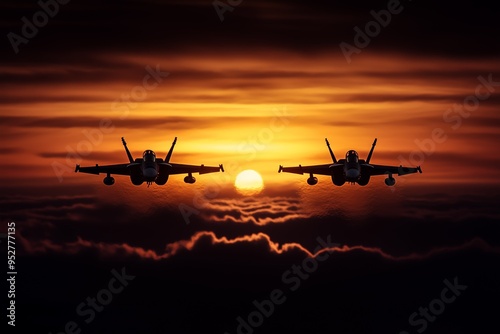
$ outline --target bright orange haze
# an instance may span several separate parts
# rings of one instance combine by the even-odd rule
[[[412,58],[395,55],[370,55],[367,51],[353,67],[337,55],[304,56],[282,53],[249,56],[232,54],[225,57],[166,56],[161,57],[109,55],[135,69],[131,74],[109,69],[86,67],[68,69],[63,66],[1,69],[7,73],[22,73],[28,80],[2,88],[2,116],[0,149],[3,154],[1,184],[12,186],[57,186],[67,184],[93,184],[103,189],[102,177],[73,173],[75,163],[86,165],[127,162],[120,140],[124,136],[134,157],[139,157],[143,150],[152,149],[163,158],[176,135],[179,139],[172,158],[172,162],[211,165],[225,164],[227,174],[218,179],[212,175],[197,176],[196,190],[211,185],[232,188],[238,171],[252,168],[261,174],[267,187],[295,186],[304,187],[307,176],[277,173],[279,165],[317,164],[331,162],[324,140],[327,136],[338,159],[353,148],[365,159],[375,136],[379,140],[373,156],[372,163],[421,165],[423,173],[400,178],[398,185],[475,183],[496,182],[499,178],[496,141],[498,130],[498,87],[477,105],[462,106],[467,96],[474,96],[476,89],[484,96],[489,92],[476,77],[486,77],[500,68],[496,60],[461,61],[457,60]],[[147,66],[170,72],[158,80],[149,79],[147,89],[142,82],[148,73]],[[172,176],[164,189],[185,188],[181,177]],[[94,81],[67,74],[69,70],[84,73],[95,72]],[[65,79],[48,82],[32,79],[44,75],[60,75]],[[116,176],[118,186],[135,189],[126,177]],[[328,177],[319,177],[320,185],[335,190]],[[383,184],[383,177],[372,178],[369,187]]]

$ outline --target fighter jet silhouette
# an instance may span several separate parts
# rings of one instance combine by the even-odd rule
[[[134,160],[128,148],[124,138],[122,137],[122,142],[129,160],[129,163],[101,166],[97,164],[92,167],[82,167],[78,164],[76,165],[75,172],[89,173],[98,175],[105,172],[107,175],[103,180],[104,184],[109,186],[114,184],[115,180],[110,174],[129,175],[132,183],[135,185],[140,185],[145,181],[149,187],[153,182],[159,185],[164,185],[167,181],[170,175],[179,174],[188,174],[184,179],[184,183],[195,183],[196,179],[191,174],[196,173],[203,174],[224,171],[222,163],[217,167],[204,166],[203,164],[199,166],[192,165],[169,163],[177,138],[175,138],[169,151],[165,159],[157,158],[155,152],[148,149],[143,152],[143,157]]]
[[[389,166],[369,164],[377,141],[376,137],[366,160],[359,159],[358,154],[355,150],[349,150],[346,154],[345,159],[337,160],[333,152],[327,139],[325,138],[326,143],[334,164],[328,164],[309,166],[287,167],[279,166],[278,172],[286,172],[300,174],[309,173],[309,177],[306,182],[310,185],[314,185],[318,183],[318,179],[313,175],[316,174],[331,176],[333,184],[337,186],[341,186],[346,182],[353,184],[357,184],[364,186],[368,184],[371,176],[378,175],[383,175],[387,174],[388,176],[385,180],[386,186],[394,186],[396,181],[392,174],[402,175],[414,173],[418,172],[422,173],[420,166],[416,167]]]

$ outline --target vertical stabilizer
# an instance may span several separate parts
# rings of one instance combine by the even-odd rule
[[[165,159],[165,162],[169,163],[168,162],[170,161],[174,148],[175,145],[177,140],[177,138],[176,136],[169,151]]]
[[[130,163],[133,163],[134,161],[134,160],[127,146],[127,144],[123,136],[121,139],[127,155]]]
[[[366,160],[367,165],[370,161],[375,147],[377,142],[377,138],[375,138],[374,143],[373,141],[372,147],[370,151]]]
[[[327,138],[325,138],[326,144],[329,150],[329,152],[334,163],[337,163],[337,160],[331,148]]]

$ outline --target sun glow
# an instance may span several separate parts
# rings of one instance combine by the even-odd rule
[[[243,171],[238,174],[235,180],[235,186],[238,191],[239,192],[244,195],[249,196],[257,194],[261,192],[263,188],[263,180],[260,174],[254,170],[248,170]]]

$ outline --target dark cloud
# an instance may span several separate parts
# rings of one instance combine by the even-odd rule
[[[209,125],[214,126],[223,122],[240,123],[244,124],[250,120],[256,119],[256,117],[232,117],[228,120],[227,116],[223,118],[213,117],[170,117],[151,117],[145,118],[127,117],[123,119],[111,120],[111,125],[115,124],[126,129],[141,127],[147,128],[154,127],[165,129],[165,125],[177,130],[188,130],[197,127],[203,126],[208,127]],[[0,116],[0,121],[2,125],[11,127],[56,128],[76,128],[89,127],[94,128],[98,127],[103,118],[95,117],[43,117],[21,116]],[[270,117],[261,117],[266,120]]]
[[[22,150],[15,148],[10,147],[6,147],[4,148],[0,148],[0,154],[7,154],[18,153],[22,152]]]
[[[410,315],[440,296],[446,280],[466,287],[453,304],[446,305],[446,312],[429,325],[428,333],[438,333],[447,328],[462,328],[461,333],[467,333],[474,329],[486,330],[495,325],[494,315],[498,308],[484,301],[498,296],[498,273],[486,264],[498,261],[498,255],[486,252],[476,245],[432,255],[426,260],[395,261],[382,257],[376,252],[367,252],[362,249],[332,253],[307,273],[302,269],[303,279],[292,272],[292,265],[301,268],[308,265],[302,252],[271,253],[265,243],[249,249],[244,241],[230,245],[222,243],[211,246],[208,239],[188,252],[179,252],[176,256],[161,260],[143,253],[139,256],[122,245],[122,251],[115,250],[111,253],[102,246],[95,246],[76,254],[64,254],[63,249],[51,248],[49,253],[22,257],[27,269],[18,282],[23,292],[17,300],[25,306],[22,311],[30,317],[30,322],[19,323],[19,327],[49,331],[63,328],[66,322],[73,320],[88,331],[117,330],[123,333],[134,333],[139,329],[145,331],[163,329],[168,332],[200,333],[237,333],[238,317],[246,318],[256,309],[253,302],[269,299],[272,291],[279,289],[286,298],[282,304],[274,306],[273,314],[266,318],[258,330],[263,333],[288,333],[294,331],[321,333],[336,331],[357,333],[414,330],[407,321]],[[77,306],[106,287],[112,276],[112,268],[134,277],[120,294],[113,296],[113,301],[88,324],[76,312]],[[31,280],[26,279],[30,273],[37,273]]]
[[[223,71],[209,70],[195,62],[188,64],[178,64],[181,60],[173,58],[175,69],[168,69],[168,62],[162,66],[162,70],[172,71],[168,80],[177,84],[192,85],[193,81],[217,83],[220,87],[229,89],[229,85],[240,88],[262,87],[262,84],[268,83],[270,87],[273,79],[295,79],[309,82],[313,79],[321,82],[329,79],[350,80],[358,78],[369,79],[385,79],[395,83],[410,83],[410,81],[435,79],[452,85],[458,81],[463,82],[478,77],[481,64],[478,64],[478,69],[462,69],[458,71],[447,68],[441,68],[437,66],[432,70],[426,69],[424,64],[415,64],[411,66],[422,66],[418,71],[413,68],[394,69],[384,68],[369,71],[353,68],[339,69],[334,67],[319,69],[312,67],[298,70],[293,67],[279,70],[270,68],[256,68],[252,70],[229,68]],[[129,82],[140,82],[145,74],[145,66],[139,66],[135,60],[110,62],[104,59],[90,60],[80,65],[62,64],[56,64],[45,67],[31,67],[29,72],[22,66],[3,69],[5,74],[0,78],[0,82],[8,87],[16,85],[24,86],[28,83],[33,84],[49,84],[54,85],[79,84],[83,87],[90,87],[87,85]],[[482,64],[486,73],[491,73],[493,62]],[[224,55],[223,59],[230,61],[230,57]],[[436,62],[445,62],[445,59],[437,59]],[[218,57],[211,54],[210,59]]]
[[[61,7],[59,13],[26,45],[21,45],[22,51],[16,56],[10,46],[8,40],[4,38],[3,58],[10,61],[32,61],[57,63],[61,59],[80,60],[94,54],[108,54],[116,52],[153,53],[182,53],[194,48],[199,54],[216,49],[231,51],[244,49],[251,50],[267,48],[284,49],[300,53],[314,53],[326,50],[334,50],[340,53],[339,42],[353,43],[355,25],[364,30],[364,25],[373,19],[370,10],[379,11],[387,8],[387,1],[373,2],[369,1],[357,2],[356,6],[335,2],[320,1],[311,6],[299,1],[279,1],[272,4],[264,1],[242,3],[231,12],[225,12],[225,21],[221,22],[211,2],[185,1],[144,2],[132,1],[127,3],[112,1],[104,3],[95,1],[72,2]],[[436,3],[428,1],[410,2],[402,1],[403,12],[392,16],[390,24],[379,33],[368,46],[375,51],[406,52],[441,55],[452,58],[476,56],[496,56],[499,50],[490,38],[498,33],[498,28],[495,24],[495,12],[486,5],[470,1],[458,3],[447,1]],[[31,17],[39,8],[34,3],[26,1],[6,7],[2,14],[4,36],[9,32],[20,32],[23,16]]]
[[[3,217],[19,221],[19,228],[27,238],[36,242],[43,236],[60,244],[75,242],[79,237],[92,243],[117,244],[126,243],[132,247],[150,249],[161,255],[166,244],[173,244],[180,240],[188,240],[198,233],[209,231],[218,237],[237,238],[241,236],[264,233],[274,242],[281,244],[298,243],[311,251],[315,247],[304,240],[315,240],[315,234],[330,235],[339,243],[351,247],[377,248],[394,256],[406,256],[414,252],[421,253],[444,247],[456,247],[478,237],[494,246],[500,246],[500,242],[495,237],[499,231],[495,222],[500,217],[494,203],[499,191],[493,186],[470,187],[468,192],[461,191],[452,196],[454,187],[440,188],[432,192],[425,186],[399,188],[400,198],[396,203],[393,197],[374,199],[371,210],[360,216],[356,216],[356,208],[330,210],[328,214],[319,213],[324,209],[306,202],[299,197],[265,196],[246,199],[227,198],[222,192],[216,199],[206,200],[200,208],[178,197],[176,203],[187,203],[197,212],[189,216],[188,225],[178,205],[157,206],[152,198],[152,209],[141,209],[141,205],[128,201],[107,202],[100,196],[63,194],[55,196],[21,195],[0,197],[0,204],[4,209]],[[30,221],[29,226],[23,227],[24,221]],[[48,231],[44,228],[48,225],[52,226]],[[66,184],[61,190],[72,186]]]
[[[165,251],[158,252],[140,247],[134,247],[126,243],[114,244],[84,240],[78,237],[76,241],[62,243],[58,244],[49,239],[26,239],[21,232],[18,237],[23,251],[27,254],[50,253],[78,254],[90,249],[104,257],[110,257],[135,256],[146,259],[161,260],[175,256],[180,252],[195,250],[201,244],[203,248],[220,244],[227,245],[240,244],[256,244],[258,248],[262,247],[271,253],[282,254],[289,251],[299,251],[310,257],[315,258],[338,252],[353,252],[360,251],[377,254],[383,258],[396,261],[415,260],[422,260],[438,254],[452,252],[462,249],[476,248],[488,252],[500,254],[500,247],[491,246],[483,240],[475,238],[461,245],[432,248],[425,253],[414,252],[399,256],[387,253],[380,249],[363,246],[354,246],[342,245],[332,240],[330,234],[326,239],[319,249],[309,250],[299,243],[295,242],[281,244],[273,241],[269,235],[262,233],[241,236],[233,238],[220,237],[209,231],[199,231],[188,240],[181,240],[165,245]]]
[[[239,200],[222,194],[192,217],[191,223],[186,225],[176,205],[159,205],[150,210],[138,210],[131,202],[111,201],[95,191],[64,184],[60,187],[6,190],[10,195],[1,196],[2,220],[16,219],[19,262],[23,264],[23,275],[18,276],[18,302],[29,321],[19,323],[19,327],[54,332],[71,320],[77,321],[87,331],[118,331],[126,333],[162,328],[168,331],[191,333],[235,333],[239,316],[246,318],[254,309],[253,300],[266,300],[274,289],[282,289],[287,299],[258,330],[263,333],[290,332],[298,328],[304,332],[323,333],[335,329],[354,333],[412,330],[407,317],[440,296],[444,279],[457,280],[468,287],[453,305],[446,306],[446,312],[428,327],[429,333],[457,327],[468,329],[474,326],[484,329],[493,325],[497,308],[487,307],[486,300],[499,294],[498,274],[493,265],[499,260],[498,213],[494,208],[499,189],[476,185],[458,193],[459,186],[431,190],[425,187],[407,187],[396,190],[402,193],[403,202],[394,202],[392,197],[382,198],[370,215],[355,218],[336,213],[320,215],[296,194],[276,197],[265,195]],[[76,306],[106,287],[112,276],[111,269],[122,269],[136,277],[89,325],[76,312]],[[307,279],[298,279],[300,286],[292,291],[293,281],[282,278],[294,265],[300,267],[318,247],[318,238],[335,244],[333,252],[316,254],[316,258],[330,255],[307,274]],[[259,225],[228,219],[221,221],[207,220],[206,215],[227,215],[237,219],[257,213],[262,220],[279,212],[303,214],[307,216]],[[239,207],[240,217],[235,215]]]

